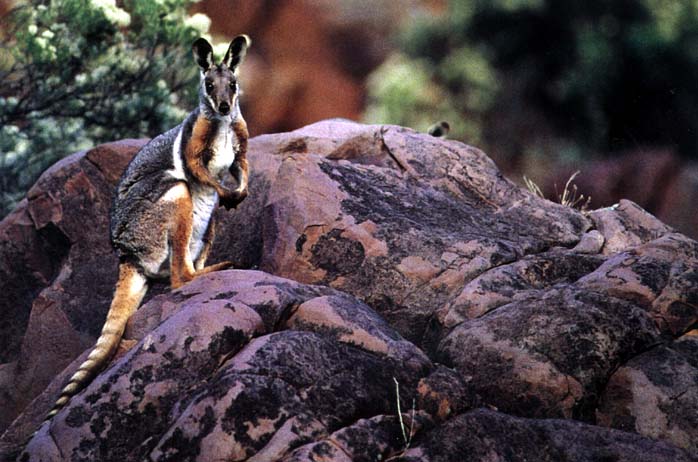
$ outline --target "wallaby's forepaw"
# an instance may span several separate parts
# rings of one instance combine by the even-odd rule
[[[248,192],[247,188],[242,190],[234,190],[220,197],[220,205],[226,208],[226,210],[230,210],[231,208],[235,208],[248,196]]]

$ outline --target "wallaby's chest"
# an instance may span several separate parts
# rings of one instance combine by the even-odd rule
[[[227,170],[235,160],[236,154],[239,149],[239,142],[230,118],[210,120],[200,116],[194,124],[191,137],[187,144],[186,155],[200,157],[204,167],[214,176],[218,177]]]
[[[211,139],[209,147],[212,155],[208,161],[207,168],[212,174],[217,176],[226,171],[235,160],[236,154],[239,148],[239,143],[231,123],[226,121],[220,123],[216,128]]]

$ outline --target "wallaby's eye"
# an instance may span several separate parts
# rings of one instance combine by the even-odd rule
[[[232,81],[229,84],[230,89],[234,92],[236,91],[236,86],[237,88],[236,82]]]
[[[213,84],[210,82],[206,82],[205,84],[205,88],[207,93],[211,93],[213,90]]]

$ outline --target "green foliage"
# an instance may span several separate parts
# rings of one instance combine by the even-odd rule
[[[430,84],[433,77],[431,70],[427,63],[417,60],[411,60],[402,55],[395,55],[371,76],[368,82],[369,91],[374,96],[374,100],[368,104],[364,117],[368,121],[372,123],[381,123],[387,121],[391,123],[413,127],[421,131],[426,131],[437,120],[436,116],[449,120],[461,117],[458,108],[453,105],[448,93],[444,88]],[[460,124],[455,136],[471,137],[478,136],[478,124]]]
[[[399,61],[389,60],[377,70],[369,87],[369,121],[407,124],[423,130],[425,121],[448,120],[457,137],[512,156],[549,149],[570,152],[591,151],[605,153],[640,146],[673,146],[686,156],[695,156],[698,149],[698,119],[695,115],[698,99],[698,0],[619,0],[612,2],[580,0],[450,0],[447,15],[412,22],[399,41],[402,49]],[[430,95],[428,104],[423,95]]]
[[[112,0],[36,0],[16,9],[9,17],[0,49],[0,136],[0,216],[4,216],[45,168],[63,156],[99,143],[127,137],[152,137],[180,123],[195,101],[197,72],[191,58],[190,47],[194,39],[207,31],[209,19],[202,15],[186,16],[191,0],[124,0],[122,9]]]

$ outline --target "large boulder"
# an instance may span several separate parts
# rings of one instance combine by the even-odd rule
[[[93,342],[107,311],[117,273],[117,258],[110,248],[108,234],[109,209],[115,185],[131,157],[146,140],[124,140],[70,156],[55,164],[42,175],[15,210],[0,223],[0,311],[2,318],[0,325],[0,404],[0,429],[4,429],[31,400],[46,387],[52,378]]]
[[[367,306],[332,289],[305,285],[254,271],[227,271],[199,279],[172,294],[156,298],[142,307],[133,318],[125,339],[137,338],[141,341],[109,367],[49,423],[45,423],[29,443],[21,460],[119,461],[124,460],[243,460],[254,455],[260,460],[274,460],[299,444],[324,437],[363,418],[394,414],[397,401],[393,380],[403,385],[402,405],[408,407],[419,379],[429,373],[433,365],[419,349],[403,339]]]
[[[282,160],[269,191],[263,218],[264,247],[260,269],[305,282],[325,284],[356,295],[381,313],[409,339],[421,344],[425,339],[429,323],[436,320],[437,310],[449,305],[468,281],[488,270],[555,247],[573,247],[592,225],[591,221],[573,210],[535,197],[501,176],[493,162],[482,152],[457,142],[443,141],[399,127],[366,126],[340,121],[310,125],[291,133],[280,143]]]
[[[334,119],[289,132],[250,139],[251,195],[235,212],[217,211],[220,224],[212,260],[225,259],[258,271],[228,271],[201,277],[174,293],[159,285],[129,324],[119,353],[106,370],[24,446],[101,326],[115,276],[107,239],[89,241],[103,271],[92,270],[84,285],[61,282],[80,272],[77,259],[53,260],[40,282],[24,288],[21,313],[30,319],[46,319],[43,330],[17,327],[14,334],[32,355],[10,357],[0,368],[0,388],[12,406],[6,425],[19,414],[2,438],[7,454],[24,450],[24,460],[197,460],[366,460],[402,456],[417,460],[461,460],[438,444],[471,427],[474,432],[461,442],[483,458],[501,437],[488,434],[503,429],[519,435],[502,454],[527,454],[532,440],[543,444],[542,459],[595,460],[607,453],[609,460],[691,460],[698,410],[695,353],[690,332],[698,323],[698,243],[672,230],[630,201],[586,214],[537,197],[506,180],[484,153],[461,143],[441,140],[400,127],[363,125]],[[36,254],[73,254],[83,233],[106,234],[106,218],[83,223],[69,239],[38,243],[26,238],[22,259],[43,262]],[[80,195],[59,172],[80,167],[86,158],[115,151],[105,146],[64,161],[61,168],[45,175],[47,197]],[[48,331],[71,347],[51,369],[26,366],[54,349]],[[81,293],[89,291],[99,309],[76,318],[73,314]],[[60,286],[48,309],[37,292]],[[18,394],[13,387],[19,376],[38,381]],[[577,448],[600,444],[602,452],[563,447],[572,434]],[[34,214],[60,223],[36,204]],[[20,222],[21,208],[0,226]],[[115,170],[105,181],[105,192],[118,176]],[[62,207],[65,215],[77,209]]]
[[[487,461],[548,461],[593,462],[609,461],[620,462],[646,462],[665,461],[688,462],[696,459],[669,444],[656,442],[631,433],[609,430],[568,420],[517,418],[489,410],[479,409],[459,415],[428,435],[419,445],[406,451],[402,459],[406,462]]]

